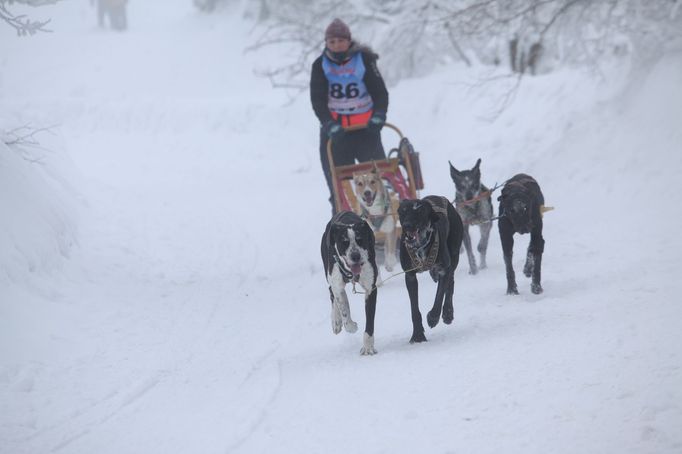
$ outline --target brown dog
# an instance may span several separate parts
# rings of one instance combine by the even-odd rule
[[[398,235],[396,210],[397,198],[392,196],[385,185],[376,166],[371,171],[353,173],[354,191],[359,203],[360,210],[359,215],[366,219],[375,234],[384,233],[384,266],[390,273],[397,262],[396,249]]]

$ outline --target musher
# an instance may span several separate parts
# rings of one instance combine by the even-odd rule
[[[378,55],[369,48],[352,41],[350,29],[344,22],[337,18],[330,23],[325,32],[325,49],[312,65],[310,88],[312,107],[320,122],[320,159],[331,196],[332,212],[336,212],[329,160],[327,156],[327,140],[332,139],[332,153],[335,166],[345,165],[386,158],[381,140],[380,132],[385,123],[388,105],[388,93],[383,79],[377,67]],[[345,131],[346,127],[365,124],[366,128],[353,131]]]

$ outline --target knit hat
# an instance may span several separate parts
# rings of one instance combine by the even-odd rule
[[[351,38],[351,33],[349,28],[341,19],[335,18],[328,26],[325,32],[325,40],[332,38],[344,38],[350,40]]]

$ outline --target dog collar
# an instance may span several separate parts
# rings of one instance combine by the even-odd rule
[[[332,255],[334,259],[338,266],[341,273],[346,280],[354,280],[354,276],[352,272],[344,262],[339,254],[337,246],[335,244],[334,248],[335,252]]]
[[[374,228],[378,230],[381,226],[384,220],[389,213],[390,206],[387,201],[384,205],[384,209],[383,214],[379,215],[372,215],[364,206],[360,205],[361,211],[361,217],[370,223],[371,223]]]

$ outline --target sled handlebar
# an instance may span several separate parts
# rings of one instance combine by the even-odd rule
[[[354,131],[358,130],[365,129],[368,127],[366,124],[361,124],[357,125],[353,125],[348,127],[343,127],[344,131]],[[394,125],[390,123],[386,122],[384,126],[389,128],[392,129],[397,132],[401,139],[403,138],[403,134],[402,134],[401,130]]]
[[[355,131],[364,129],[368,128],[366,124],[361,124],[359,125],[354,125],[347,127],[343,128],[345,132]],[[387,122],[383,125],[395,131],[399,135],[401,140],[404,138],[403,134],[399,128],[392,124]],[[327,152],[331,154],[332,144],[332,140],[328,138],[327,145]]]

